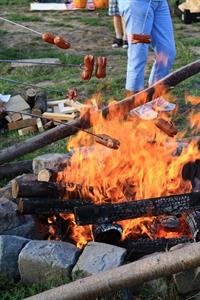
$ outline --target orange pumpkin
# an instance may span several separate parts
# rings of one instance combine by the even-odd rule
[[[93,0],[93,1],[95,8],[99,9],[103,9],[108,7],[108,0]]]
[[[73,3],[76,8],[85,8],[87,3],[87,0],[73,0]]]

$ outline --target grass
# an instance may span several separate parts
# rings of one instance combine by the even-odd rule
[[[3,300],[21,300],[27,297],[28,297],[32,296],[41,292],[52,288],[69,282],[69,278],[64,278],[60,277],[56,279],[48,279],[45,283],[41,283],[33,284],[30,286],[24,286],[22,283],[18,282],[19,283],[14,282],[14,280],[7,275],[5,274],[0,274],[0,299]]]

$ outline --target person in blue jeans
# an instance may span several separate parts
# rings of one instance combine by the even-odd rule
[[[132,34],[150,34],[152,40],[151,45],[155,54],[155,61],[151,70],[149,81],[149,85],[151,85],[165,76],[170,72],[174,62],[176,53],[173,29],[169,5],[167,0],[119,0],[121,9],[120,13],[124,16],[127,34],[128,36],[128,61],[127,66],[126,89],[133,94],[143,89],[144,89],[144,77],[148,54],[149,44],[141,43],[134,44],[130,42]]]

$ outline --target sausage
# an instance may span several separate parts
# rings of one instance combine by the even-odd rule
[[[107,58],[105,57],[97,57],[96,64],[95,76],[98,78],[105,78],[106,76],[106,72]]]
[[[47,32],[43,34],[42,33],[42,37],[43,41],[48,42],[46,43],[54,44],[54,40],[55,36],[52,34],[48,32]]]
[[[132,44],[141,43],[151,43],[151,35],[147,34],[132,34],[131,37],[131,42]]]
[[[117,150],[118,148],[119,150],[120,145],[120,141],[109,136],[110,135],[102,134],[98,134],[98,138],[96,135],[95,140],[96,142],[105,146],[109,148]]]
[[[155,124],[158,128],[167,134],[168,136],[173,137],[178,133],[178,131],[173,123],[170,121],[165,120],[161,118],[157,118],[159,119],[156,119]]]
[[[55,36],[54,40],[54,44],[58,47],[63,49],[67,49],[71,47],[71,44],[69,42],[64,40],[63,38],[59,36]]]
[[[84,68],[81,76],[82,80],[90,80],[93,72],[94,66],[94,56],[92,55],[86,55],[84,58]]]

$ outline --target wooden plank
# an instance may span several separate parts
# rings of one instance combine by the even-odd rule
[[[36,119],[38,131],[41,132],[45,131],[44,130],[42,122],[40,118]]]
[[[57,120],[66,121],[73,120],[74,118],[74,114],[68,115],[67,115],[60,113],[50,113],[46,112],[42,114],[42,118],[43,117],[50,120]]]
[[[58,100],[48,101],[47,103],[48,107],[53,107],[61,103],[65,104],[66,103],[67,105],[69,100],[67,99],[60,99],[62,100]]]
[[[58,107],[61,113],[68,114],[70,114],[77,111],[78,110],[74,107],[68,106],[64,106],[64,103],[60,103],[59,102]]]
[[[13,122],[15,122],[22,119],[22,114],[18,113],[15,113],[11,114],[12,123]]]
[[[9,111],[9,110],[17,112],[21,112],[19,111],[30,109],[30,107],[26,101],[19,95],[18,95],[11,97],[9,101],[3,105],[5,106],[5,109]]]
[[[36,125],[37,124],[36,119],[27,119],[25,120],[21,120],[14,122],[8,124],[8,129],[10,130],[14,130],[23,128]]]
[[[38,62],[38,66],[40,63],[55,64],[59,64],[61,63],[59,59],[57,58],[42,58],[40,59],[25,59],[17,60],[17,62],[12,62],[11,65],[12,68],[23,67],[25,67],[36,66]]]
[[[40,10],[38,11],[62,11],[67,10],[67,8],[65,4],[63,3],[39,3],[35,2],[30,4],[30,10],[32,11],[36,10],[36,11]]]
[[[30,127],[23,128],[19,130],[18,131],[19,135],[22,136],[29,134],[31,134],[37,132],[37,126],[28,126]]]

